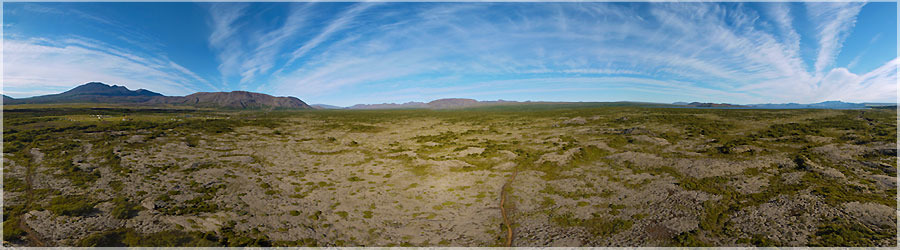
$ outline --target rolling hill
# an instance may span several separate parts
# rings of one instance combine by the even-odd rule
[[[130,90],[124,86],[110,85],[98,82],[89,82],[62,93],[18,99],[12,98],[4,95],[4,105],[27,104],[72,103],[106,103],[148,105],[179,105],[210,108],[248,109],[311,109],[312,107],[296,97],[275,97],[270,95],[243,91],[221,92],[200,92],[185,96],[167,96],[144,89]]]
[[[160,97],[164,95],[143,89],[130,90],[123,86],[112,85],[112,86],[97,82],[89,82],[62,93],[39,96],[27,98],[17,99],[4,96],[4,104],[30,104],[53,103],[136,103],[149,101],[155,97]]]
[[[233,91],[231,92],[200,92],[182,97],[173,97],[163,96],[152,99],[147,103],[159,104],[186,105],[200,107],[222,108],[245,109],[263,109],[267,108],[286,109],[311,109],[312,107],[296,97],[276,97],[265,94],[242,91]]]

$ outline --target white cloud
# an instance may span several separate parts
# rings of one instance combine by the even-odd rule
[[[76,22],[88,29],[104,34],[145,50],[159,52],[163,46],[159,39],[152,35],[146,33],[134,26],[109,18],[109,16],[88,12],[75,8],[56,8],[55,4],[37,3],[22,3],[21,10],[31,12],[27,15],[40,15],[63,19],[69,22]]]
[[[209,38],[209,43],[214,47],[224,47],[237,31],[237,27],[233,26],[236,21],[244,14],[244,11],[248,6],[244,4],[224,3],[218,3],[214,4],[211,4],[209,8],[211,23],[213,29]]]
[[[311,49],[315,48],[328,39],[336,32],[340,31],[353,22],[357,15],[373,6],[373,3],[359,3],[341,13],[317,35],[311,39],[303,43],[304,44],[291,53],[291,58],[284,64],[289,65],[293,63],[293,62],[307,54]]]
[[[808,16],[800,16],[794,4],[774,3],[757,10],[741,4],[683,3],[652,3],[645,8],[607,3],[473,4],[416,4],[406,8],[382,8],[367,2],[350,5],[331,17],[323,16],[322,4],[292,4],[285,19],[260,21],[246,4],[211,4],[208,9],[211,32],[207,41],[216,54],[221,80],[238,79],[241,89],[256,87],[257,91],[294,95],[305,99],[340,95],[348,90],[367,93],[366,101],[416,95],[415,91],[425,91],[428,97],[469,93],[484,95],[519,92],[538,93],[552,88],[598,92],[602,89],[641,91],[655,95],[673,93],[700,101],[719,100],[738,103],[763,102],[815,102],[834,99],[859,101],[896,99],[896,59],[871,72],[853,72],[833,65],[864,3],[807,3]],[[138,83],[153,90],[198,87],[197,83],[218,89],[203,78],[163,56],[152,56],[116,48],[82,37],[58,41],[36,39],[12,41],[16,65],[6,65],[17,72],[6,83],[21,92],[27,84],[43,83],[49,86],[73,86],[70,78]],[[797,24],[805,17],[813,24],[814,41],[802,44],[815,52],[811,63],[804,61]],[[848,67],[852,68],[860,59],[853,59]],[[55,71],[40,67],[47,65]]]
[[[240,67],[241,61],[243,58],[243,52],[240,41],[236,36],[239,28],[236,23],[239,18],[244,15],[245,10],[248,6],[246,4],[228,3],[214,3],[209,6],[210,22],[212,30],[208,39],[211,48],[219,50],[217,56],[220,63],[218,69],[222,74],[224,78],[237,72]]]
[[[836,68],[830,71],[822,80],[820,86],[820,91],[824,96],[823,100],[838,100],[854,102],[895,102],[897,99],[897,75],[898,59],[894,59],[886,64],[871,72],[861,75],[854,74],[845,68]]]
[[[247,52],[245,59],[241,65],[240,70],[241,82],[244,83],[248,82],[260,75],[265,75],[269,73],[282,53],[281,51],[302,28],[305,28],[306,23],[305,8],[300,8],[292,5],[289,15],[282,26],[269,32],[258,35],[253,40],[249,41],[250,45],[253,49]]]
[[[4,62],[3,91],[24,98],[26,94],[55,92],[57,93],[87,82],[95,81],[126,86],[132,89],[142,88],[170,95],[182,95],[196,91],[191,83],[203,83],[203,79],[185,68],[162,57],[138,56],[116,48],[110,45],[77,39],[68,39],[58,42],[41,39],[18,40],[4,39]],[[36,86],[41,86],[35,92]]]
[[[621,81],[639,85],[648,83],[648,79],[656,79],[655,88],[675,93],[709,94],[697,96],[699,101],[729,96],[732,102],[812,102],[832,98],[846,98],[829,91],[851,92],[846,88],[880,89],[884,86],[861,77],[851,77],[836,69],[828,78],[816,71],[811,72],[801,56],[800,37],[793,24],[796,17],[790,5],[779,3],[767,6],[762,13],[742,5],[726,5],[699,3],[651,4],[647,14],[616,5],[592,4],[554,4],[549,8],[514,8],[493,10],[491,5],[467,4],[428,6],[405,20],[386,24],[376,22],[353,28],[340,21],[331,23],[338,28],[327,28],[319,37],[333,37],[339,32],[358,34],[350,38],[325,43],[315,39],[314,47],[322,47],[316,54],[308,54],[310,49],[297,50],[308,60],[301,68],[279,70],[272,87],[301,96],[321,96],[347,89],[371,87],[383,82],[407,82],[406,78],[429,74],[441,76],[476,77],[516,76],[520,74],[540,74],[561,75],[568,79],[582,74],[603,75],[628,74],[645,80]],[[820,25],[817,70],[822,70],[832,62],[862,5],[811,5],[813,21],[828,21]],[[579,84],[603,84],[614,78],[606,75],[578,80]],[[408,84],[397,88],[418,89],[424,85]],[[379,20],[379,11],[366,16],[370,20]],[[769,23],[774,24],[775,29],[759,29]],[[473,83],[452,82],[467,88]],[[655,91],[650,87],[637,87],[650,93]]]
[[[818,23],[816,29],[818,30],[819,46],[818,54],[815,63],[815,70],[816,74],[821,74],[828,67],[833,66],[834,61],[840,52],[844,41],[854,26],[856,21],[856,17],[865,3],[861,2],[858,3],[806,3],[806,7],[811,20]]]

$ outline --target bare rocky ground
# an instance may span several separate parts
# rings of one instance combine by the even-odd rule
[[[297,113],[266,119],[266,123],[225,123],[228,130],[211,132],[205,125],[232,119],[231,113],[219,114],[217,120],[199,120],[200,128],[126,128],[68,132],[4,152],[4,198],[5,245],[33,245],[26,233],[6,232],[21,220],[45,245],[60,246],[133,244],[117,238],[134,235],[160,241],[141,241],[140,245],[192,245],[445,246],[502,246],[506,236],[499,205],[501,188],[514,171],[519,172],[508,193],[515,246],[896,246],[896,115],[889,111],[754,111],[597,108],[548,112],[498,111],[431,111],[327,112]],[[194,238],[170,241],[158,239],[181,232]],[[25,181],[31,167],[31,184]]]

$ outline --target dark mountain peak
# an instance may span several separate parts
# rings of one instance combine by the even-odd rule
[[[106,83],[98,82],[89,82],[84,84],[80,86],[77,87],[95,86],[109,87],[111,85],[104,84]]]
[[[819,103],[815,103],[813,104],[830,105],[839,105],[848,104],[852,104],[854,103],[841,102],[843,101],[836,100],[832,100],[830,101],[824,101]]]
[[[812,107],[821,108],[847,109],[863,108],[867,107],[863,104],[854,103],[850,103],[839,101],[824,101],[824,102],[809,104],[808,106]]]
[[[141,95],[162,95],[158,93],[157,93],[144,89],[138,89],[133,92],[135,92],[139,93]]]
[[[270,95],[245,91],[219,92],[200,92],[185,96],[170,97],[144,89],[130,90],[124,86],[110,85],[100,82],[88,82],[63,93],[19,99],[15,99],[4,96],[4,103],[9,104],[44,103],[129,103],[143,105],[168,104],[181,105],[189,105],[201,107],[221,108],[256,109],[266,108],[271,109],[310,109],[311,107],[298,98],[292,97],[275,97]]]
[[[162,96],[161,94],[142,89],[132,91],[123,86],[109,85],[99,82],[89,82],[62,93],[58,96],[79,96],[86,95],[109,96]]]
[[[161,97],[161,94],[146,90],[132,91],[123,86],[112,85],[112,86],[99,82],[89,82],[71,89],[63,93],[39,96],[27,98],[5,100],[10,104],[41,103],[135,103],[147,101],[155,97]]]
[[[77,86],[69,91],[63,92],[64,93],[76,92],[81,93],[94,92],[107,91],[111,89],[115,89],[111,86],[100,82],[90,82],[82,85]]]

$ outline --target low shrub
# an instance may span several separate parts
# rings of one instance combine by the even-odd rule
[[[51,200],[47,210],[57,215],[74,216],[81,216],[86,215],[94,211],[94,204],[88,197],[77,195],[68,195],[66,196],[57,196],[52,199]]]
[[[123,197],[119,197],[113,200],[114,206],[110,213],[116,218],[119,219],[128,219],[132,218],[137,215],[137,213],[143,208],[139,205],[129,201]]]

